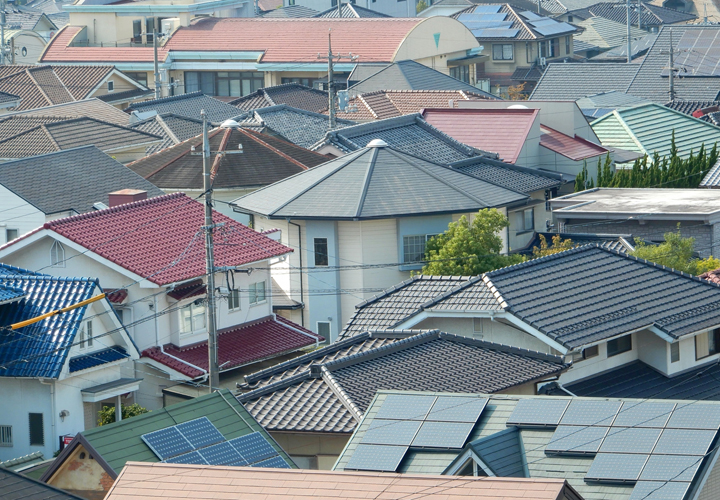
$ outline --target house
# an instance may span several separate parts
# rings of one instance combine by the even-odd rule
[[[133,372],[133,361],[138,359],[140,353],[115,313],[110,295],[103,292],[98,280],[86,278],[60,278],[1,266],[0,285],[2,300],[0,307],[0,322],[6,331],[0,340],[0,381],[4,405],[13,411],[4,411],[0,419],[0,459],[7,460],[40,451],[45,457],[52,457],[63,437],[95,427],[97,423],[97,412],[103,404],[114,406],[133,398],[125,396],[137,389],[141,380]],[[49,313],[48,318],[22,326],[25,321],[34,319]],[[59,314],[54,312],[64,308],[71,308]]]
[[[639,68],[639,64],[586,62],[588,63],[567,64],[555,63],[548,65],[529,98],[533,100],[576,100],[596,94],[615,91],[629,93],[628,89]]]
[[[54,118],[58,121],[74,118],[90,118],[126,127],[129,122],[129,116],[117,108],[104,102],[97,97],[54,105],[8,113],[0,116],[0,122],[5,130],[0,136],[5,138],[10,136],[7,131],[12,130],[23,131],[27,130],[27,124],[32,123],[26,118],[30,117]],[[21,119],[19,123],[20,130],[16,129],[9,120]]]
[[[484,478],[563,478],[584,498],[666,499],[671,500],[706,499],[714,498],[720,406],[717,402],[645,399],[526,396],[428,392],[380,391],[334,468],[338,471],[363,471],[455,476],[478,476]]]
[[[717,205],[720,194],[714,190],[645,188],[641,189],[625,188],[597,188],[560,197],[550,201],[552,212],[559,226],[567,232],[586,233],[584,232],[601,233],[621,231],[654,242],[664,242],[664,234],[668,232],[676,232],[679,223],[682,236],[695,238],[696,244],[695,249],[701,256],[720,255],[720,244],[716,228],[718,211]]]
[[[657,33],[647,33],[644,37],[631,41],[631,61],[640,58],[646,54],[657,38]],[[627,44],[616,47],[591,58],[591,62],[618,62],[623,63],[627,62]],[[577,51],[577,41],[576,43],[576,53]]]
[[[40,498],[50,500],[85,500],[80,497],[50,486],[3,467],[0,467],[0,494],[5,498]]]
[[[615,91],[609,91],[596,94],[581,98],[576,101],[577,105],[581,110],[590,123],[595,119],[603,116],[615,110],[628,108],[651,103],[646,99],[640,98],[623,92]]]
[[[314,17],[321,12],[301,5],[289,5],[284,7],[280,7],[272,10],[265,11],[261,11],[258,17],[269,18],[307,18]]]
[[[46,15],[59,29],[69,23],[69,14],[63,10],[64,5],[71,3],[67,0],[61,0],[56,2],[53,0],[32,0],[24,5],[26,8],[31,9],[36,12],[40,12]],[[50,33],[47,35],[54,35],[54,33]]]
[[[131,115],[130,121],[142,120],[157,115],[169,113],[191,119],[201,119],[200,111],[204,110],[209,122],[218,125],[226,120],[243,115],[242,111],[226,103],[208,96],[199,91],[135,103],[124,110]]]
[[[162,463],[203,463],[212,462],[218,464],[240,463],[254,467],[296,467],[289,457],[233,396],[226,388],[193,399],[80,433],[65,447],[40,480],[46,483],[77,494],[88,500],[103,499],[128,462]]]
[[[629,254],[635,251],[636,247],[636,240],[632,235],[608,234],[582,233],[569,233],[537,232],[530,241],[524,248],[515,251],[529,257],[533,255],[533,249],[541,247],[541,235],[548,245],[552,245],[553,238],[559,237],[563,241],[568,240],[572,241],[573,246],[581,246],[589,244],[596,244],[603,248],[616,251],[625,254]]]
[[[377,0],[364,0],[356,1],[350,0],[346,3],[341,0],[341,15],[337,14],[338,8],[336,0],[283,0],[281,5],[285,7],[292,5],[300,5],[321,12],[313,17],[332,18],[385,18],[389,17],[400,18],[413,18],[416,14],[416,3],[412,0],[402,0],[399,2],[377,2]]]
[[[130,463],[125,468],[108,494],[107,500],[123,500],[168,499],[172,497],[171,491],[178,486],[189,491],[199,500],[208,500],[227,490],[217,480],[217,474],[226,474],[225,479],[233,484],[243,485],[242,491],[237,491],[237,498],[242,499],[261,493],[269,500],[279,500],[287,498],[300,498],[308,496],[308,484],[312,484],[313,497],[338,500],[366,495],[377,495],[390,500],[399,500],[409,496],[432,495],[433,491],[443,492],[448,499],[463,498],[469,495],[478,499],[511,499],[521,490],[527,500],[581,500],[580,496],[564,481],[551,479],[534,480],[512,479],[497,479],[457,477],[450,480],[445,476],[434,477],[398,474],[367,474],[352,472],[261,470],[243,467],[196,466],[191,467],[167,464]]]
[[[458,220],[462,214],[470,216],[481,209],[496,208],[505,215],[509,209],[529,203],[528,195],[507,189],[466,174],[393,149],[380,140],[373,140],[364,148],[246,195],[232,202],[234,210],[253,215],[253,227],[281,229],[281,242],[298,250],[286,261],[289,266],[309,269],[300,275],[280,270],[272,277],[291,299],[304,305],[306,312],[301,309],[293,312],[291,319],[327,338],[336,339],[344,323],[349,319],[356,302],[371,296],[370,290],[382,289],[408,277],[411,272],[421,268],[428,236],[444,232],[450,222]],[[328,295],[318,292],[328,290],[360,289],[364,291]],[[507,251],[507,234],[503,231],[504,250]],[[511,219],[509,231],[515,230]]]
[[[476,0],[439,0],[430,4],[427,8],[418,13],[418,17],[446,16],[450,16],[468,8],[483,3]],[[540,7],[535,0],[517,0],[512,3],[521,10],[534,12],[542,16],[549,16],[553,13],[547,9],[552,3],[548,1],[542,1]]]
[[[202,120],[199,118],[192,118],[171,113],[164,113],[160,114],[156,114],[148,118],[130,124],[129,128],[152,134],[163,138],[162,142],[150,145],[146,149],[146,155],[150,155],[157,152],[171,147],[201,134],[202,132]]]
[[[51,221],[0,247],[0,261],[61,276],[90,275],[100,277],[105,288],[119,290],[112,297],[114,306],[143,356],[135,365],[138,376],[144,378],[134,400],[146,408],[154,409],[163,405],[161,388],[193,380],[205,381],[208,375],[207,335],[205,309],[202,304],[205,296],[205,252],[200,230],[204,223],[204,206],[181,192],[144,200],[146,193],[135,191],[115,193],[110,200],[110,208]],[[249,366],[259,362],[316,344],[324,339],[273,314],[269,267],[289,253],[291,249],[214,211],[213,220],[223,228],[216,233],[215,265],[232,269],[218,276],[218,284],[224,283],[225,287],[217,302],[218,355],[221,373]]]
[[[162,191],[98,149],[94,146],[84,146],[57,152],[1,163],[0,168],[0,244],[6,243],[21,236],[54,219],[90,212],[110,205],[110,193],[123,189],[143,190],[151,197],[163,195]],[[36,181],[43,178],[43,182]]]
[[[665,104],[666,108],[667,107],[702,120],[716,125],[720,125],[720,101],[716,100],[707,100],[705,101],[676,99]]]
[[[330,469],[366,412],[378,389],[428,390],[435,391],[534,394],[543,380],[553,380],[570,366],[559,357],[458,336],[433,330],[428,332],[391,332],[375,331],[358,335],[246,377],[251,391],[240,395],[238,399],[258,421],[285,449],[290,450],[294,461],[305,468]],[[452,367],[454,374],[448,377],[447,368]]]
[[[378,10],[374,10],[357,5],[351,1],[347,3],[342,3],[339,12],[336,6],[330,8],[320,13],[312,17],[327,18],[382,18],[393,17],[393,16],[379,12]],[[400,15],[399,17],[407,17],[404,15]],[[411,18],[415,16],[407,16]],[[387,8],[384,6],[380,8]]]
[[[200,91],[209,96],[238,97],[250,94],[262,88],[305,78],[319,79],[327,74],[327,63],[318,60],[317,54],[327,52],[328,30],[332,30],[332,48],[339,53],[359,56],[357,61],[343,61],[335,65],[336,75],[341,78],[358,64],[373,63],[389,64],[396,61],[412,59],[446,73],[453,67],[468,66],[480,48],[477,40],[461,23],[449,18],[415,19],[375,18],[351,19],[310,18],[275,19],[271,18],[203,17],[172,32],[158,50],[159,64],[163,96]],[[84,21],[72,22],[61,30],[48,45],[40,60],[44,64],[113,64],[120,70],[149,74],[153,71],[153,49],[141,46],[104,46],[100,35],[94,40],[90,18]],[[195,8],[199,5],[217,5],[217,1],[185,5],[174,8]],[[95,9],[99,6],[74,5],[71,9]],[[124,5],[108,5],[111,9],[122,9]],[[136,9],[134,4],[124,6],[129,10]],[[203,61],[204,67],[197,66],[199,58]],[[118,37],[109,30],[106,36]]]
[[[20,105],[21,97],[17,95],[4,92],[0,92],[0,110],[11,110],[16,108]]]
[[[585,57],[590,58],[600,53],[610,49],[624,45],[627,46],[627,24],[601,17],[592,17],[575,23],[584,30],[580,33],[575,35],[575,41],[581,41],[596,48],[592,51],[586,51]],[[630,36],[631,42],[647,36],[647,32],[631,25],[631,31]]]
[[[640,27],[647,31],[656,31],[664,25],[683,24],[696,20],[698,16],[690,12],[684,12],[685,8],[678,4],[685,5],[685,0],[665,0],[662,5],[654,5],[648,2],[639,2],[637,7],[631,9],[629,15],[631,25]],[[579,24],[583,21],[596,17],[613,21],[621,24],[627,22],[628,12],[614,2],[600,2],[567,11],[556,17],[562,20]],[[668,8],[670,3],[674,8]]]
[[[260,89],[253,93],[228,102],[241,110],[247,111],[284,104],[297,109],[318,113],[328,109],[328,92],[310,87],[314,84],[312,79],[302,79],[305,83],[297,82],[285,83]],[[298,78],[294,79],[290,80],[302,80]]]
[[[62,25],[58,24],[43,12],[29,7],[26,5],[20,5],[9,3],[3,7],[5,15],[7,29],[15,29],[25,31],[31,31],[39,34],[47,42]],[[33,62],[38,61],[36,57]]]

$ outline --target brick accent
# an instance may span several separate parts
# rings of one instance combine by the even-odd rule
[[[114,480],[105,472],[103,472],[101,476],[100,483],[101,486],[104,491],[108,491],[112,486],[114,484]]]

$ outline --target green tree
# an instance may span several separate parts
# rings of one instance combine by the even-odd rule
[[[122,419],[124,420],[148,412],[146,408],[140,406],[140,405],[136,403],[131,405],[122,405]],[[106,425],[115,422],[115,406],[105,406],[99,413],[98,426]]]
[[[450,223],[447,231],[429,240],[426,246],[425,258],[428,262],[422,269],[422,274],[435,275],[477,275],[496,269],[519,263],[525,260],[523,256],[517,255],[505,255],[501,254],[503,243],[499,233],[509,225],[507,218],[501,213],[495,209],[483,209],[478,212],[471,224],[464,215],[456,222]]]
[[[416,13],[419,13],[428,8],[428,5],[426,1],[424,0],[419,0],[417,4],[416,5]]]
[[[694,256],[695,238],[683,238],[680,233],[680,227],[678,224],[678,231],[665,233],[664,242],[658,245],[649,245],[644,241],[636,239],[636,250],[630,254],[663,266],[694,275],[698,275],[710,270],[720,268],[720,260],[711,256],[706,259],[701,259]]]
[[[552,245],[548,246],[547,239],[541,234],[539,235],[540,241],[540,247],[533,247],[533,258],[538,258],[558,253],[575,247],[575,245],[570,238],[564,240],[558,235],[554,235],[552,238]]]

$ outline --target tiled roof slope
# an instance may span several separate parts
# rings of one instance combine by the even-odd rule
[[[478,156],[473,158],[452,163],[451,167],[489,182],[518,192],[529,193],[540,190],[552,189],[572,180],[572,178],[559,173],[524,167],[492,159],[482,156]]]
[[[343,3],[341,7],[341,11],[339,15],[338,12],[337,7],[331,8],[315,15],[314,17],[323,18],[387,18],[392,16],[350,3]]]
[[[235,107],[221,101],[205,95],[199,92],[195,92],[135,103],[124,110],[128,113],[135,111],[141,113],[145,113],[154,111],[158,114],[170,113],[175,115],[197,119],[201,118],[200,111],[204,110],[207,116],[209,122],[218,124],[228,119],[244,114]]]
[[[119,109],[96,98],[80,100],[52,106],[47,106],[36,109],[32,109],[5,114],[0,118],[23,116],[57,117],[63,119],[85,117],[91,118],[123,126],[127,126],[129,121],[129,116]]]
[[[0,117],[0,138],[8,138],[35,128],[40,125],[67,120],[67,117],[49,116],[17,115],[4,115]]]
[[[40,274],[33,271],[6,264],[0,262],[0,276],[30,276]]]
[[[209,133],[210,148],[213,153],[227,151],[231,153],[213,158],[212,171],[213,184],[215,188],[239,188],[265,186],[326,162],[328,158],[277,138],[246,129],[230,129],[218,128]],[[193,155],[193,150],[200,150],[202,146],[202,136],[196,137],[128,164],[129,168],[152,183],[166,188],[183,189],[202,189],[203,183],[202,156]],[[242,146],[242,154],[231,154]]]
[[[619,22],[601,17],[591,17],[591,18],[575,23],[585,30],[581,34],[576,34],[573,41],[579,40],[600,48],[607,49],[616,47],[626,43],[627,37],[627,24]],[[647,32],[632,25],[630,36],[632,40],[639,39],[645,36]]]
[[[44,63],[93,63],[102,64],[108,61],[124,63],[137,62],[148,62],[153,63],[153,47],[95,47],[69,46],[73,40],[86,26],[74,26],[66,25],[52,38],[41,55],[39,62]],[[167,51],[163,48],[159,48],[158,53],[160,61],[165,61]]]
[[[36,480],[16,472],[4,467],[0,467],[0,498],[8,500],[83,500],[82,498]]]
[[[114,67],[107,65],[102,66],[70,65],[58,65],[52,67],[53,71],[62,82],[65,87],[75,100],[81,100],[87,98],[92,91],[111,73]]]
[[[640,21],[643,26],[656,26],[687,22],[697,18],[694,14],[664,7],[644,2],[640,2],[642,8]],[[626,23],[627,17],[627,12],[616,3],[610,2],[599,2],[588,7],[567,12],[569,14],[587,18],[593,16],[608,19],[620,23]],[[631,25],[638,26],[638,13],[637,9],[630,9],[630,21]]]
[[[328,96],[327,92],[315,89],[296,83],[287,83],[285,84],[262,88],[253,93],[227,103],[243,110],[249,110],[282,104],[307,111],[318,112],[328,109]]]
[[[708,108],[712,108],[720,106],[720,100],[695,100],[675,99],[675,100],[665,103],[665,106],[688,115],[692,115],[696,112]]]
[[[122,189],[138,189],[147,191],[148,197],[161,196],[164,192],[94,146],[81,147],[4,163],[0,163],[0,184],[16,194],[46,214],[57,214],[68,211],[80,214],[93,211],[93,204],[100,202],[108,204],[108,193]],[[43,182],[36,181],[43,178]]]
[[[700,279],[703,279],[716,284],[720,285],[720,269],[716,269],[716,270],[709,271],[704,273],[699,276]]]
[[[158,114],[154,116],[130,125],[130,128],[149,133],[163,138],[163,142],[149,146],[146,150],[146,154],[150,155],[161,150],[168,148],[202,133],[202,120],[168,113]]]
[[[543,18],[536,14],[537,9],[523,9],[509,3],[499,3],[491,4],[494,12],[489,14],[487,4],[482,3],[478,6],[474,5],[450,16],[466,25],[480,41],[517,40],[537,40],[550,38],[550,36],[542,33],[542,31],[551,32],[553,37],[560,34],[567,35],[580,31],[577,27],[571,24],[549,18]],[[509,26],[496,24],[498,14],[505,15],[500,21],[511,24]],[[492,32],[497,28],[505,30],[507,34],[503,36]],[[541,22],[544,29],[538,29],[532,24],[536,21]]]
[[[548,245],[552,245],[552,238],[558,236],[563,240],[571,240],[574,246],[581,246],[589,244],[596,244],[603,248],[615,251],[619,253],[627,254],[635,250],[635,238],[631,235],[607,234],[579,233],[561,233],[541,232],[535,234],[528,244],[515,252],[530,256],[533,254],[533,249],[541,246],[540,234],[544,237]]]
[[[199,228],[204,225],[204,210],[201,204],[180,192],[94,212],[56,220],[47,223],[42,227],[57,233],[134,273],[160,285],[188,280],[205,274],[205,252],[198,236]],[[237,266],[259,261],[288,253],[292,250],[215,211],[214,222],[226,224],[217,231],[218,237],[222,236],[229,245],[215,247],[215,261],[217,266]],[[5,245],[14,245],[15,240]]]
[[[350,220],[388,218],[409,215],[473,212],[480,209],[509,205],[525,200],[528,196],[486,182],[458,171],[401,152],[387,146],[367,147],[293,176],[239,198],[232,203],[243,210],[275,218]]]
[[[551,63],[547,68],[533,91],[530,98],[534,100],[575,100],[595,94],[612,91],[628,92],[641,97],[648,97],[643,95],[631,92],[627,90],[641,65],[636,64],[614,63],[575,63],[571,64],[557,63]]]
[[[404,338],[373,349],[361,349],[358,353],[312,364],[308,370],[292,375],[238,397],[265,428],[278,431],[349,432],[356,426],[378,389],[451,391],[449,392],[496,392],[560,373],[569,367],[560,357],[548,355],[435,331],[421,333],[406,333]],[[372,336],[364,335],[355,341],[364,343],[383,336],[385,332],[378,332]],[[448,376],[445,368],[449,365],[454,367],[452,376]]]
[[[10,26],[16,26],[22,30],[26,30],[35,31],[43,17],[47,21],[50,26],[50,29],[56,30],[59,26],[54,26],[54,22],[42,14],[44,13],[36,10],[25,5],[21,5],[5,4],[4,8],[6,17],[6,24]],[[38,31],[42,31],[42,29],[38,29]]]
[[[19,301],[25,294],[24,290],[14,287],[4,285],[0,283],[0,305],[7,304]]]
[[[418,114],[412,114],[388,119],[375,121],[348,127],[328,133],[324,141],[313,148],[318,149],[321,144],[330,144],[345,152],[351,152],[363,148],[371,141],[375,139],[380,139],[384,141],[390,146],[400,151],[420,157],[436,163],[447,164],[478,156],[480,152],[455,140],[429,124]]]
[[[621,45],[590,58],[590,62],[602,62],[604,61],[625,63],[627,59],[627,48],[626,44],[621,44]],[[631,41],[631,54],[633,60],[645,55],[649,49],[654,43],[657,37],[657,33],[649,33],[639,39]]]
[[[309,18],[319,14],[319,11],[300,5],[289,5],[261,13],[259,17],[266,18]]]

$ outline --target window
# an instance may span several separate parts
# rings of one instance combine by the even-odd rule
[[[180,309],[181,321],[181,334],[191,334],[205,329],[206,323],[205,308],[200,304],[196,304],[193,302]]]
[[[289,0],[288,3],[289,6],[291,6],[295,5],[295,0]]]
[[[568,15],[568,22],[571,23],[572,23],[574,18],[573,17],[572,15]]]
[[[317,334],[325,338],[326,340],[330,338],[330,329],[331,323],[329,322],[317,322]]]
[[[155,26],[155,18],[147,18],[145,19],[145,23],[146,39],[148,44],[152,44],[153,42],[153,34]]]
[[[142,21],[140,20],[134,20],[133,23],[133,35],[132,39],[131,39],[133,43],[142,43]]]
[[[13,447],[12,436],[12,426],[8,425],[0,425],[0,446],[5,447]]]
[[[262,302],[266,300],[266,285],[264,281],[256,283],[250,285],[250,304],[256,304]]]
[[[720,329],[716,329],[710,332],[706,332],[695,337],[696,357],[696,361],[712,355],[717,354],[720,346]]]
[[[549,57],[556,57],[560,55],[559,52],[559,38],[554,38],[556,39],[553,39],[548,42],[549,46]]]
[[[328,266],[328,243],[327,238],[314,238],[314,266]]]
[[[450,76],[456,79],[464,82],[469,84],[470,78],[469,80],[470,70],[468,65],[462,65],[464,66],[450,67]]]
[[[516,212],[516,224],[518,233],[523,232],[534,231],[534,208],[528,209]]]
[[[312,87],[313,85],[313,79],[311,78],[289,77],[291,78],[282,78],[281,81],[282,84],[292,83],[296,83],[307,86],[308,87]]]
[[[535,58],[533,54],[533,43],[528,42],[527,41],[525,45],[526,47],[526,61],[527,63],[531,63],[535,62]]]
[[[566,37],[565,35],[565,51],[566,55],[570,55],[571,53],[571,36],[567,35]]]
[[[671,363],[679,362],[680,358],[679,342],[675,342],[670,344],[670,353]]]
[[[231,289],[228,296],[228,309],[232,311],[240,309],[240,294],[239,290]]]
[[[148,74],[145,72],[124,72],[125,75],[139,83],[144,86],[147,87],[148,81]]]
[[[93,325],[92,320],[88,320],[85,324],[85,330],[87,339],[87,343],[88,347],[92,347],[93,345]]]
[[[107,91],[109,92],[113,92],[114,90],[114,81],[108,81],[107,84]]]
[[[54,241],[51,247],[50,254],[51,252],[51,267],[65,267],[65,253],[63,245],[58,241]]]
[[[599,355],[599,347],[596,345],[583,349],[582,354],[583,359],[588,359]]]
[[[513,44],[492,44],[493,60],[513,60]]]
[[[220,96],[244,96],[256,91],[264,86],[264,77],[262,72],[199,72],[189,71],[185,73],[185,93],[200,91],[207,95]]]
[[[30,445],[44,446],[44,432],[43,413],[29,413],[29,431]]]
[[[473,331],[476,333],[482,333],[483,331],[483,319],[481,318],[473,318]]]
[[[435,234],[431,234],[429,235],[419,235],[403,236],[403,262],[406,263],[422,262],[424,260],[426,244],[430,239],[437,235]]]
[[[632,350],[632,338],[630,334],[626,336],[611,340],[607,342],[607,358]]]
[[[19,230],[17,229],[6,229],[6,242],[9,242],[13,240],[18,238],[19,234]]]

